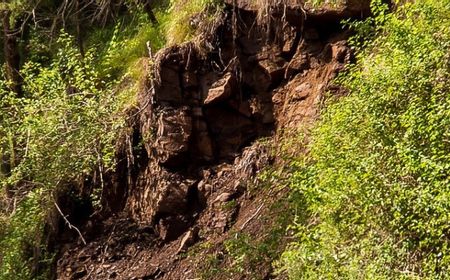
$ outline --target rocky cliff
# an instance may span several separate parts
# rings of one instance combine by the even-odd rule
[[[130,113],[130,129],[119,142],[116,156],[119,161],[115,171],[106,176],[102,197],[102,211],[80,220],[79,227],[86,241],[86,245],[75,235],[64,239],[65,245],[60,248],[57,265],[57,279],[275,279],[270,260],[260,260],[252,276],[241,272],[223,276],[204,273],[212,267],[204,266],[212,252],[219,256],[225,240],[234,234],[244,232],[257,240],[274,226],[277,214],[270,206],[286,197],[286,190],[271,187],[253,190],[260,182],[259,173],[277,163],[282,164],[274,147],[314,121],[317,117],[326,93],[343,94],[331,81],[354,59],[346,41],[350,34],[339,24],[343,18],[368,16],[368,1],[348,1],[344,4],[316,9],[295,0],[273,1],[227,0],[223,11],[220,16],[205,26],[202,36],[195,41],[165,49],[149,57],[148,78],[139,95],[139,109]],[[225,261],[217,266],[225,267],[234,265]]]

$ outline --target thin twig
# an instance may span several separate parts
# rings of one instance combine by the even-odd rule
[[[240,229],[241,231],[246,227],[249,222],[257,216],[263,207],[264,205],[262,204],[250,218],[242,225]]]
[[[30,129],[28,129],[27,132],[27,138],[25,150],[24,158],[26,158],[28,154],[29,145],[30,137]]]
[[[103,175],[104,171],[103,160],[101,155],[97,148],[98,147],[95,147],[95,151],[97,155],[98,165],[100,179],[101,185],[101,189],[103,193],[103,191],[105,186],[104,181]]]
[[[155,61],[153,53],[150,42],[148,41],[147,40],[146,44],[150,61],[150,67],[154,69],[149,69],[149,73],[152,75],[149,80],[150,80],[150,89],[151,93],[150,94],[150,98],[151,104],[154,104],[154,99],[156,94],[155,89],[155,79],[156,75],[159,75],[154,68],[154,65]]]
[[[70,229],[74,229],[79,235],[84,245],[88,245],[87,244],[79,229],[75,226],[71,224],[63,213],[60,208],[56,202],[54,202],[54,204],[56,208],[62,217],[65,221],[69,228]]]

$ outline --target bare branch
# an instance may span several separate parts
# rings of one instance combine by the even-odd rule
[[[252,216],[242,225],[240,229],[241,231],[246,227],[248,223],[258,215],[262,209],[264,205],[262,203],[260,206]]]
[[[65,216],[56,202],[54,202],[54,204],[56,208],[64,220],[67,225],[68,225],[69,229],[74,229],[78,234],[82,241],[84,245],[88,245],[87,244],[79,229],[68,221],[67,217]]]

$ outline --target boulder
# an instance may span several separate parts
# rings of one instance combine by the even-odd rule
[[[259,62],[259,66],[263,69],[264,73],[270,77],[270,80],[272,85],[277,83],[283,79],[285,71],[286,62],[283,58],[279,57],[274,58],[276,59],[268,59],[260,61]]]
[[[184,213],[188,207],[188,195],[189,191],[193,186],[195,182],[184,178],[178,174],[170,172],[166,169],[154,162],[150,162],[146,169],[138,175],[135,188],[130,192],[130,196],[127,202],[129,208],[134,219],[143,224],[151,223],[156,221],[161,217],[177,215]]]
[[[232,96],[233,92],[236,92],[237,81],[234,75],[228,72],[220,79],[211,85],[206,98],[204,101],[204,104],[207,105],[215,104],[225,100]]]
[[[174,109],[167,108],[161,111],[157,119],[156,130],[156,139],[152,146],[155,150],[157,154],[159,162],[166,165],[174,166],[182,164],[183,160],[181,158],[189,149],[189,142],[192,132],[192,119],[186,108]]]
[[[169,177],[167,181],[162,178],[157,182],[157,186],[155,190],[151,195],[152,212],[153,216],[167,215],[172,214],[179,214],[183,213],[187,206],[188,191],[192,184],[192,182],[184,181],[179,181],[174,178]]]

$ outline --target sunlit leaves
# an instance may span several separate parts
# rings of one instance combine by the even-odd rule
[[[0,85],[0,146],[3,160],[9,160],[11,171],[0,178],[3,193],[6,188],[11,192],[18,192],[15,197],[17,204],[11,213],[5,211],[4,215],[11,215],[6,221],[4,232],[0,235],[0,279],[31,279],[29,257],[42,260],[42,255],[31,255],[29,246],[39,248],[43,232],[44,218],[51,202],[54,191],[61,187],[80,181],[97,170],[104,172],[113,167],[116,139],[126,121],[123,111],[124,107],[122,93],[115,90],[115,80],[102,81],[94,65],[96,58],[93,50],[87,50],[83,57],[73,43],[73,38],[63,33],[58,41],[59,49],[50,66],[34,62],[27,62],[22,69],[21,73],[24,78],[24,89],[26,98],[19,98]]]
[[[351,23],[360,33],[353,41],[357,50],[358,61],[340,81],[350,92],[349,96],[330,104],[322,115],[322,119],[312,133],[311,153],[301,160],[303,167],[292,178],[292,187],[297,190],[307,203],[304,207],[312,214],[306,222],[298,225],[298,240],[285,255],[285,268],[294,279],[444,279],[450,270],[450,216],[450,120],[450,70],[449,63],[450,43],[450,4],[449,0],[441,1],[421,0],[398,7],[396,13],[388,14],[379,0],[372,3],[375,18],[362,23]]]

